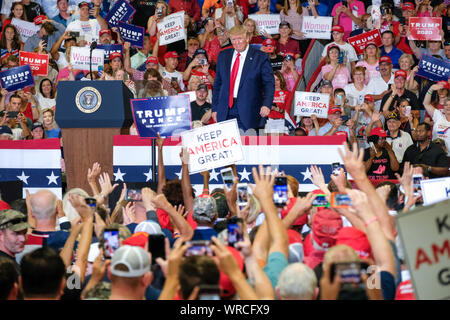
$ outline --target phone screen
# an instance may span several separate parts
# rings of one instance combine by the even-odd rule
[[[339,54],[338,59],[338,63],[341,64],[344,62],[344,52],[341,51]]]
[[[133,189],[127,189],[126,192],[125,200],[128,201],[142,201],[142,197],[141,190]]]
[[[192,245],[185,251],[185,252],[184,256],[188,257],[189,256],[200,256],[205,255],[210,256],[214,256],[214,253],[210,246],[210,241],[188,241],[186,242]]]
[[[413,176],[413,186],[414,194],[415,196],[419,196],[421,191],[421,182],[423,179],[423,175],[421,174],[416,174],[414,175]]]
[[[336,163],[332,163],[332,174],[335,175],[339,175],[341,167],[342,167],[340,163],[338,162]]]
[[[158,234],[154,235],[149,235],[148,240],[148,249],[152,256],[152,264],[156,264],[156,258],[161,257],[159,258],[165,259],[165,239],[164,235]]]
[[[350,197],[345,193],[333,193],[332,196],[332,207],[343,207],[341,208],[351,207],[352,205],[352,203]]]
[[[104,243],[103,247],[104,253],[104,257],[107,259],[111,259],[115,251],[119,248],[120,244],[119,237],[119,233],[118,229],[105,229],[103,236],[104,238]]]
[[[238,205],[240,206],[244,206],[248,204],[248,186],[245,182],[245,184],[238,184],[237,187]]]
[[[231,168],[227,168],[229,169],[225,169],[221,170],[221,174],[223,181],[223,182],[227,187],[228,189],[232,189],[231,188],[234,183],[234,176],[233,172]]]
[[[239,223],[233,223],[229,222],[227,231],[228,233],[228,245],[234,247],[234,245],[238,242],[243,241],[243,235],[241,225],[240,227]]]
[[[275,180],[273,198],[274,204],[277,206],[282,207],[287,204],[288,198],[287,177],[276,177]]]
[[[331,280],[332,282],[336,273],[341,277],[341,283],[346,284],[361,284],[362,280],[361,275],[367,273],[367,264],[359,262],[344,262],[340,263],[332,263],[330,272]]]
[[[204,285],[199,285],[199,289],[198,296],[197,300],[220,300],[220,289],[218,286]]]
[[[314,200],[313,201],[312,206],[315,207],[328,207],[329,205],[328,200],[327,202],[326,195],[324,194],[318,194]]]

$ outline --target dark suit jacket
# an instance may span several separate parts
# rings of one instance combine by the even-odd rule
[[[238,110],[240,119],[246,129],[252,128],[256,129],[260,127],[261,118],[259,114],[262,106],[267,106],[270,110],[274,97],[275,85],[273,73],[269,58],[267,54],[250,46],[243,66],[236,103]],[[229,110],[229,89],[230,83],[231,65],[234,49],[230,48],[220,52],[218,56],[216,70],[216,75],[213,88],[212,111],[217,113],[217,122],[226,120]]]

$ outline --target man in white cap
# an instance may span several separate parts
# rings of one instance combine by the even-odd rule
[[[126,245],[121,247],[115,252],[108,270],[108,275],[111,280],[111,291],[110,300],[144,300],[147,287],[151,284],[153,278],[153,274],[150,269],[151,265],[151,254],[140,247]]]

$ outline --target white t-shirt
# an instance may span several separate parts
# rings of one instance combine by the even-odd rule
[[[161,67],[160,70],[159,70],[162,77],[162,78],[166,78],[170,82],[172,78],[176,77],[180,86],[180,87],[184,92],[186,89],[183,81],[183,77],[181,73],[177,71],[171,73],[167,71],[166,71],[165,67]]]
[[[386,83],[381,76],[379,77],[372,78],[369,82],[367,86],[369,93],[367,94],[378,95],[382,93],[388,89],[388,84],[393,84],[394,80],[394,74],[391,74],[391,76],[390,80]],[[375,104],[374,110],[376,111],[380,111],[381,107],[381,103],[382,99],[375,101],[374,106]]]
[[[99,37],[99,32],[101,29],[101,27],[97,19],[89,19],[88,21],[84,21],[76,20],[69,23],[66,29],[66,30],[71,31],[76,31],[80,32],[80,36],[84,36],[86,41],[89,43],[93,41],[98,41]]]
[[[348,105],[353,106],[359,104],[361,105],[364,101],[364,96],[371,93],[368,87],[369,86],[364,86],[363,90],[359,91],[355,86],[354,83],[349,83],[351,84],[347,84],[344,88],[344,90],[348,99]]]
[[[401,130],[399,130],[399,134],[398,134],[397,138],[393,139],[390,137],[386,137],[386,141],[392,145],[392,148],[397,159],[399,163],[401,163],[405,152],[408,147],[413,144],[412,138],[411,138],[410,134]]]
[[[450,157],[450,121],[447,121],[446,117],[442,114],[442,112],[436,109],[435,110],[433,116],[433,120],[434,122],[432,134],[433,140],[437,138],[440,138],[445,141],[445,143],[447,150],[447,156]]]
[[[61,52],[58,52],[59,54],[58,60],[56,60],[56,63],[59,69],[60,70],[68,66],[68,61],[67,61],[65,53]]]
[[[43,120],[43,113],[42,111],[48,108],[52,108],[55,107],[56,103],[56,99],[52,99],[44,97],[39,91],[35,96],[34,96],[38,103],[39,113],[40,113],[39,120],[41,123]]]
[[[11,12],[11,8],[13,3],[22,1],[20,0],[1,0],[3,1],[2,5],[2,9],[1,9],[0,13],[6,15],[8,17]]]

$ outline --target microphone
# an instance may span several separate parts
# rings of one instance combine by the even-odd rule
[[[95,41],[93,41],[90,46],[90,57],[89,64],[90,72],[90,76],[91,80],[93,80],[92,75],[92,52],[97,46],[97,42]]]

